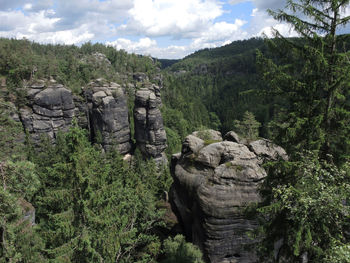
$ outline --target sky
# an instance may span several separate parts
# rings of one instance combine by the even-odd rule
[[[117,49],[123,49],[131,53],[150,55],[157,58],[179,59],[199,49],[217,47],[228,44],[234,41],[260,36],[263,32],[268,35],[272,33],[270,28],[274,27],[287,36],[297,36],[286,24],[275,21],[265,10],[283,8],[286,0],[152,0],[4,0],[0,0],[0,37],[4,37],[21,39],[25,38],[40,43],[79,45],[89,41],[93,43],[102,43],[113,46]]]

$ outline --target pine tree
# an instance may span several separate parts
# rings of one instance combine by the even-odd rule
[[[257,121],[256,120],[254,114],[248,111],[246,111],[243,116],[242,121],[236,120],[234,121],[234,125],[235,129],[240,135],[249,140],[256,140],[259,136],[259,127],[262,125]]]
[[[154,182],[151,178],[153,169],[143,172],[143,177],[125,165],[121,157],[114,151],[107,154],[102,154],[99,148],[91,146],[83,130],[75,125],[67,134],[60,135],[54,146],[46,145],[35,158],[41,178],[43,187],[36,196],[37,216],[40,222],[41,234],[45,240],[47,255],[52,261],[78,262],[153,262],[160,249],[160,242],[151,230],[160,222],[161,212],[156,209],[156,196]]]
[[[269,86],[270,96],[278,96],[284,103],[278,113],[274,127],[276,139],[291,152],[298,150],[305,149],[318,151],[320,156],[324,158],[328,155],[333,155],[336,161],[343,161],[349,158],[350,150],[349,144],[350,118],[349,95],[350,75],[349,52],[341,52],[342,37],[336,35],[339,28],[346,25],[350,21],[350,16],[344,17],[342,12],[348,5],[350,1],[338,0],[319,0],[315,1],[305,0],[297,1],[287,0],[287,9],[291,10],[291,14],[281,10],[276,12],[269,10],[270,14],[276,19],[291,25],[294,30],[301,35],[303,39],[292,39],[284,38],[278,31],[274,31],[276,38],[267,42],[279,59],[268,59],[259,52],[257,59],[265,80]],[[303,19],[297,14],[302,14]]]
[[[286,39],[275,30],[275,38],[267,42],[275,53],[273,59],[268,59],[258,52],[258,61],[265,79],[269,85],[269,94],[281,100],[281,107],[272,126],[277,140],[287,148],[291,160],[271,163],[267,166],[268,174],[260,190],[263,200],[258,209],[261,221],[260,229],[262,234],[261,239],[260,254],[265,262],[343,262],[349,253],[349,207],[346,201],[350,195],[349,151],[350,111],[349,104],[350,66],[347,52],[339,52],[342,36],[336,36],[338,28],[347,24],[350,18],[342,16],[342,11],[349,5],[350,1],[335,0],[315,1],[305,0],[295,1],[287,0],[287,7],[293,14],[281,10],[277,12],[269,11],[277,20],[289,23],[303,38],[298,39]]]
[[[42,149],[42,153],[36,159],[37,165],[42,167],[39,168],[42,184],[42,188],[36,198],[35,203],[38,208],[37,215],[40,221],[41,233],[44,239],[49,258],[62,261],[73,262],[101,262],[102,257],[92,245],[90,226],[91,205],[89,206],[93,195],[93,191],[101,180],[107,177],[109,169],[103,170],[104,166],[99,153],[91,147],[83,130],[75,126],[71,130],[59,139],[56,146],[47,146],[46,150]],[[48,156],[42,160],[40,156]]]
[[[0,146],[1,150],[0,157],[0,262],[45,262],[44,258],[42,254],[43,245],[42,241],[37,232],[37,229],[33,222],[35,209],[30,202],[40,185],[40,182],[36,173],[34,163],[27,161],[24,149],[24,139],[22,127],[19,122],[15,120],[16,110],[13,104],[4,102],[0,98]]]
[[[350,227],[350,208],[345,202],[350,196],[350,165],[339,168],[325,161],[319,161],[316,155],[309,152],[301,155],[298,161],[281,161],[267,166],[268,176],[261,186],[261,193],[263,200],[258,209],[258,217],[261,221],[260,232],[263,238],[260,247],[260,254],[262,262],[270,262],[268,259],[275,259],[271,262],[305,262],[301,258],[306,257],[309,262],[347,262],[340,260],[350,253],[349,247],[350,241],[349,231]]]

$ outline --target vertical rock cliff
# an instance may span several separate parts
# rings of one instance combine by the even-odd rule
[[[196,132],[186,137],[182,147],[182,152],[172,157],[171,171],[174,181],[170,194],[172,206],[188,238],[202,249],[208,262],[219,263],[252,263],[258,261],[253,249],[255,241],[248,238],[247,233],[257,227],[257,222],[253,219],[245,218],[244,209],[249,203],[259,202],[257,187],[267,174],[261,165],[266,159],[287,158],[284,150],[267,140],[259,140],[248,144],[238,143],[239,137],[235,134],[226,137],[230,140],[222,141],[221,135],[217,132],[209,130],[201,132]]]
[[[107,151],[116,145],[121,154],[125,154],[131,151],[131,139],[128,113],[127,98],[124,89],[119,85],[115,83],[105,83],[101,80],[97,80],[92,82],[84,89],[84,93],[89,111],[90,128],[92,136],[95,140],[102,144],[103,148]]]
[[[146,157],[153,158],[156,162],[165,164],[167,161],[166,156],[164,152],[167,146],[166,141],[166,134],[163,125],[163,121],[161,113],[159,109],[161,105],[160,90],[158,86],[153,84],[136,91],[135,98],[134,118],[135,124],[135,138],[137,146]]]
[[[73,117],[81,127],[89,130],[91,140],[100,144],[107,151],[116,146],[121,154],[131,153],[133,146],[131,139],[129,108],[127,103],[128,99],[125,88],[116,83],[111,83],[101,79],[97,79],[84,87],[81,96],[76,96],[64,86],[53,81],[40,80],[25,87],[27,94],[27,104],[19,110],[19,115],[25,130],[28,132],[34,144],[38,144],[43,136],[48,136],[53,143],[59,131],[67,131],[72,124]],[[147,84],[143,83],[143,87],[135,91],[135,98],[134,121],[136,145],[146,158],[152,158],[159,164],[167,164],[165,152],[166,146],[166,135],[160,110],[161,103],[160,88],[154,84]],[[129,83],[124,86],[135,88],[133,84]]]
[[[53,140],[55,139],[58,131],[67,131],[71,124],[73,117],[75,117],[77,109],[76,108],[73,100],[73,96],[70,90],[66,89],[63,85],[52,82],[39,81],[26,87],[28,102],[26,106],[20,109],[20,118],[26,131],[30,134],[30,136],[34,143],[38,143],[43,135],[47,136]]]

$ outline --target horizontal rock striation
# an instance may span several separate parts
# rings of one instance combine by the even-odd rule
[[[90,83],[84,90],[85,97],[88,104],[90,124],[91,133],[94,140],[102,144],[103,148],[107,151],[116,146],[121,154],[127,154],[131,149],[131,138],[129,120],[128,114],[127,97],[122,87],[115,83],[105,83],[101,80],[97,80]]]
[[[234,262],[245,263],[258,262],[253,248],[255,241],[247,237],[247,233],[257,227],[257,220],[245,218],[243,210],[250,203],[259,202],[257,187],[267,174],[261,165],[265,159],[287,158],[283,149],[266,140],[259,140],[246,145],[236,141],[241,141],[235,133],[224,137],[230,140],[223,141],[218,133],[213,131],[197,132],[187,136],[183,144],[182,152],[172,156],[171,172],[174,180],[171,190],[170,197],[173,209],[177,215],[187,237],[202,249],[208,262],[223,263]]]
[[[34,143],[37,144],[43,136],[48,136],[52,141],[56,138],[58,131],[67,131],[71,124],[72,120],[75,115],[76,110],[71,91],[65,88],[63,85],[52,82],[39,81],[27,87],[26,86],[28,102],[26,106],[20,109],[20,113],[19,115],[25,129],[29,134]]]
[[[157,162],[165,164],[167,161],[166,156],[164,152],[167,146],[166,141],[166,133],[164,128],[162,115],[159,108],[161,105],[160,90],[158,86],[154,85],[150,85],[149,87],[142,88],[136,91],[135,98],[134,118],[135,128],[135,139],[137,145],[145,157],[152,158]]]
[[[161,107],[160,88],[154,84],[146,83],[140,83],[148,86],[135,91],[135,86],[130,83],[126,83],[123,87],[116,83],[106,81],[102,79],[98,79],[85,86],[80,96],[73,95],[71,91],[62,85],[57,83],[53,80],[49,81],[39,80],[24,87],[27,94],[27,104],[19,110],[19,118],[35,145],[39,143],[43,136],[48,136],[54,144],[58,131],[66,132],[72,124],[72,120],[76,119],[79,126],[89,131],[91,140],[102,145],[106,152],[115,147],[122,154],[132,153],[133,148],[131,137],[130,124],[127,89],[131,97],[135,96],[134,120],[136,145],[141,151],[145,158],[153,158],[159,164],[167,163],[165,152],[166,146],[166,134],[164,129],[162,116],[159,108]],[[148,75],[137,73],[137,79],[145,79]]]

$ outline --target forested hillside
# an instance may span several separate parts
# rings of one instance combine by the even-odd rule
[[[342,12],[350,5],[350,1],[334,0],[320,1],[288,1],[286,9],[270,13],[276,20],[290,24],[301,38],[285,38],[276,30],[272,39],[255,38],[234,42],[223,47],[200,50],[180,60],[159,60],[146,56],[130,54],[102,44],[85,43],[81,46],[39,44],[31,41],[0,38],[0,262],[127,262],[199,263],[210,260],[224,262],[263,262],[312,263],[350,263],[350,35],[337,35],[339,28],[350,21]]]
[[[163,100],[166,106],[163,111],[165,124],[168,128],[170,147],[172,142],[171,135],[176,133],[182,139],[190,132],[207,127],[219,130],[224,134],[233,129],[239,131],[239,127],[234,124],[243,119],[246,112],[252,113],[254,118],[261,124],[259,128],[259,136],[274,139],[271,121],[275,119],[283,107],[287,112],[289,106],[283,94],[274,95],[267,91],[267,82],[262,81],[265,66],[257,65],[256,61],[257,50],[280,65],[289,59],[284,57],[285,53],[277,47],[283,43],[276,41],[277,48],[272,52],[264,40],[260,38],[254,38],[248,40],[236,41],[228,45],[217,48],[200,50],[169,66],[163,71],[165,82],[163,94]],[[341,53],[350,49],[350,35],[338,35],[337,48]],[[289,39],[297,45],[304,45],[304,40],[299,38]],[[178,146],[180,140],[174,136]],[[303,63],[303,58],[298,62]]]
[[[86,43],[82,47],[59,45],[42,45],[26,40],[0,39],[0,73],[1,85],[0,108],[0,170],[1,176],[0,201],[0,262],[175,262],[179,254],[185,260],[196,260],[201,263],[201,252],[171,229],[177,224],[165,197],[172,181],[166,167],[158,166],[135,145],[135,137],[132,133],[130,143],[134,147],[124,149],[133,155],[122,156],[118,151],[115,132],[108,130],[108,125],[119,128],[124,122],[115,124],[111,117],[118,119],[122,114],[127,124],[124,130],[134,133],[133,110],[136,99],[139,89],[150,96],[154,86],[162,83],[157,63],[149,57],[134,55],[99,44]],[[93,130],[93,126],[100,127],[102,132],[109,131],[110,139],[115,141],[106,151],[103,147],[104,135],[97,129]],[[156,121],[161,122],[161,116],[153,115]],[[99,119],[95,125],[91,118]]]
[[[207,49],[199,51],[170,66],[164,70],[165,86],[163,93],[163,100],[166,106],[164,110],[164,115],[165,125],[171,129],[170,134],[174,131],[182,138],[191,131],[206,127],[221,131],[224,133],[233,129],[235,120],[241,120],[246,111],[252,112],[258,121],[262,123],[261,136],[267,136],[266,126],[271,117],[271,108],[272,102],[268,98],[264,98],[260,93],[264,84],[258,74],[255,61],[256,53],[257,49],[265,50],[264,41],[261,39],[249,39],[251,40],[237,41],[226,46],[214,49]],[[171,144],[172,137],[169,135],[169,144]]]

